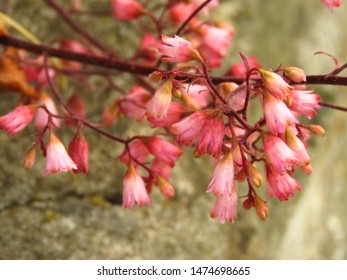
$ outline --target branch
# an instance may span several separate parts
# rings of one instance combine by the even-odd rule
[[[323,102],[320,102],[319,104],[320,106],[328,108],[337,110],[347,112],[347,108],[345,107],[336,105]]]

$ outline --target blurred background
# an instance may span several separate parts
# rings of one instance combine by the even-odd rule
[[[0,259],[347,259],[347,114],[322,108],[313,122],[325,126],[326,137],[312,139],[309,151],[314,171],[310,176],[298,176],[302,189],[292,200],[283,203],[273,200],[268,202],[270,211],[267,222],[259,221],[254,210],[246,212],[240,206],[238,218],[234,224],[222,224],[208,216],[215,199],[204,192],[213,172],[213,164],[206,158],[194,159],[191,149],[187,149],[174,169],[172,182],[176,189],[176,197],[172,200],[163,199],[158,192],[152,193],[152,205],[130,210],[121,208],[122,178],[126,169],[113,159],[122,151],[122,147],[85,130],[85,134],[90,144],[90,171],[87,176],[70,174],[63,174],[43,176],[44,160],[40,155],[33,170],[27,171],[22,165],[23,157],[33,141],[33,130],[29,129],[10,139],[1,131],[0,139]],[[224,73],[230,64],[240,62],[239,53],[257,56],[266,69],[275,69],[280,65],[301,67],[309,74],[324,74],[333,70],[334,64],[328,56],[313,54],[320,50],[336,56],[343,64],[347,61],[347,3],[331,12],[318,0],[294,0],[288,1],[266,0],[244,0],[240,1],[222,1],[211,17],[231,23],[235,30],[232,46],[222,68],[215,73]],[[42,42],[51,43],[62,38],[78,38],[43,1],[3,0],[11,16],[38,37]],[[92,17],[79,15],[75,17],[92,33],[127,58],[134,43],[139,41],[138,30],[132,22],[117,23],[109,17]],[[105,86],[103,79],[95,77],[91,79],[92,89],[83,93],[89,104],[100,104],[100,108],[89,108],[88,118],[96,121],[100,119],[102,105],[110,103],[117,95],[113,89]],[[316,90],[324,101],[347,106],[347,87],[317,86]],[[121,121],[113,127],[113,133],[120,135],[133,135],[137,133],[146,133],[147,127]],[[19,96],[0,94],[0,115],[10,112]],[[83,4],[89,9],[108,10],[109,1],[84,0]],[[118,75],[113,79],[126,90],[130,89],[129,75]],[[72,129],[59,134],[66,145],[74,134]],[[64,93],[67,97],[73,93],[73,86],[67,82]],[[58,1],[69,6],[71,1]]]

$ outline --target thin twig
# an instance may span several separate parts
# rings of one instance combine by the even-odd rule
[[[347,112],[347,107],[340,106],[336,105],[323,102],[320,102],[319,104],[320,106],[332,109],[338,110],[340,111]]]

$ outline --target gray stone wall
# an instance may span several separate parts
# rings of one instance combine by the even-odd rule
[[[91,170],[87,176],[68,174],[43,176],[44,160],[41,156],[31,172],[22,168],[22,158],[33,140],[32,131],[26,131],[12,138],[0,132],[0,259],[347,259],[347,192],[346,187],[347,135],[347,117],[344,113],[321,109],[318,120],[326,128],[327,134],[323,139],[314,139],[309,151],[312,157],[314,173],[308,177],[299,177],[303,189],[289,202],[270,201],[270,214],[267,222],[260,221],[253,212],[246,212],[240,209],[237,221],[233,224],[220,225],[218,221],[209,218],[209,211],[214,203],[211,196],[206,194],[205,190],[213,171],[210,162],[204,158],[197,160],[192,157],[190,149],[179,161],[172,177],[177,195],[174,200],[165,200],[156,191],[152,196],[152,204],[141,209],[125,210],[120,207],[121,199],[122,177],[126,169],[112,159],[122,150],[120,146],[86,131],[91,150],[90,160]],[[333,67],[331,60],[324,56],[312,56],[316,51],[326,51],[341,59],[342,64],[347,60],[346,5],[332,13],[317,0],[293,0],[289,1],[267,0],[245,0],[241,1],[222,1],[221,7],[213,13],[214,17],[232,22],[236,31],[233,45],[224,67],[231,62],[239,61],[238,52],[258,56],[266,68],[276,68],[279,64],[303,67],[309,75],[329,72]],[[33,1],[10,1],[11,15],[27,27],[43,41],[49,41],[60,36],[74,35],[42,2]],[[104,41],[118,49],[126,56],[126,45],[132,42],[128,30],[134,26],[128,23],[116,27],[109,19],[99,19],[96,24],[87,18],[81,17],[82,22]],[[347,106],[347,88],[315,87],[325,100]],[[101,104],[113,99],[116,93],[109,89],[98,91],[103,85],[101,80],[94,78],[95,89],[85,93],[89,101]],[[0,109],[1,115],[7,112],[16,101],[14,97],[1,95]],[[113,131],[124,135],[133,133],[134,126],[121,123]],[[100,1],[83,1],[97,8],[107,7],[108,1],[99,5]],[[99,111],[90,110],[88,117],[97,120]],[[67,145],[73,131],[61,135]],[[127,87],[126,76],[114,80]],[[71,89],[67,86],[66,95],[71,94]]]

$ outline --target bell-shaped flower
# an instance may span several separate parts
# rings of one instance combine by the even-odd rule
[[[48,175],[50,173],[54,174],[58,172],[59,171],[67,172],[77,168],[76,164],[75,164],[66,151],[64,146],[62,142],[58,139],[52,131],[51,130],[49,140],[46,151],[46,166],[44,175]]]
[[[232,194],[228,196],[224,196],[222,195],[218,196],[214,207],[210,212],[211,219],[212,218],[219,218],[221,223],[224,224],[226,220],[230,223],[233,223],[235,218],[237,217],[237,208],[238,200],[236,186],[235,184],[232,189]]]
[[[269,132],[274,135],[284,135],[286,128],[290,128],[294,131],[296,131],[295,125],[298,121],[293,114],[282,100],[278,99],[271,94],[266,90],[263,93],[263,107],[264,115],[266,119],[266,122]]]
[[[162,62],[175,62],[177,63],[182,62],[184,63],[192,60],[196,60],[202,62],[203,60],[197,49],[193,45],[190,41],[184,39],[176,35],[173,37],[169,37],[165,35],[162,35],[162,40],[163,44],[159,47],[159,51],[162,56]]]
[[[297,180],[292,177],[287,173],[280,174],[275,170],[270,167],[266,167],[266,176],[268,184],[267,193],[270,198],[276,196],[280,201],[284,201],[289,199],[289,198],[294,196],[296,191],[300,191],[301,190],[301,186],[299,184]]]
[[[149,102],[152,96],[147,90],[140,86],[136,86],[131,89],[131,90],[127,96],[120,100],[119,104],[120,110],[123,113],[128,117],[133,117],[138,122],[143,120],[146,114],[147,109],[147,105]]]
[[[160,119],[157,119],[151,116],[147,116],[148,121],[151,123],[152,127],[168,127],[168,128],[175,123],[182,119],[183,116],[188,112],[188,108],[185,107],[179,103],[175,102],[171,102],[169,105],[166,115],[166,116]]]
[[[161,119],[166,117],[172,97],[172,80],[168,80],[162,84],[155,92],[153,97],[152,98],[149,102],[147,109],[147,115],[156,119]]]
[[[260,68],[257,68],[257,69],[261,76],[263,84],[264,89],[271,93],[272,95],[278,99],[286,100],[288,96],[291,93],[292,87],[288,85],[281,76],[273,72],[268,71]]]
[[[321,0],[321,2],[325,4],[331,11],[332,12],[335,7],[340,7],[341,3],[342,5],[343,0]]]
[[[228,151],[223,157],[223,158],[219,160],[215,168],[212,179],[210,183],[207,188],[207,192],[211,192],[215,195],[222,195],[226,197],[231,196],[234,183],[234,167],[233,160],[232,151]]]
[[[144,181],[140,175],[135,167],[130,163],[127,171],[123,180],[123,197],[122,208],[133,208],[135,201],[140,207],[145,204],[150,204],[150,199],[147,192]]]
[[[141,16],[146,13],[146,11],[143,7],[138,1],[132,0],[111,0],[111,3],[112,13],[115,18],[121,20],[131,20],[139,18]]]
[[[75,136],[70,143],[68,149],[68,153],[78,168],[72,171],[75,173],[83,172],[85,174],[87,173],[89,168],[88,163],[89,146],[87,141],[82,132],[79,128]]]
[[[313,94],[313,90],[293,90],[291,93],[292,101],[289,107],[291,110],[297,113],[310,119],[316,115],[317,113],[315,109],[317,109],[321,108],[320,104],[319,104],[321,100],[320,96],[316,94]]]
[[[40,129],[44,128],[48,125],[48,121],[50,117],[47,112],[43,109],[42,108],[38,108],[36,112],[35,117],[34,124],[36,128]],[[57,110],[54,102],[51,97],[47,94],[46,93],[42,93],[37,103],[41,105],[44,105],[49,112],[54,115],[58,115],[58,111]],[[59,127],[60,127],[60,119],[59,119],[55,117],[51,117],[52,122],[54,126]]]
[[[264,152],[268,163],[277,173],[282,174],[288,171],[292,170],[295,165],[299,165],[301,162],[294,152],[290,149],[284,141],[280,138],[267,133],[262,133],[262,136],[264,148]]]
[[[140,139],[136,139],[129,145],[129,149],[125,149],[123,153],[118,157],[120,161],[127,165],[131,163],[131,159],[136,159],[138,162],[143,163],[148,156],[149,155],[149,151],[146,145]],[[136,162],[132,161],[132,165],[136,166]]]
[[[0,118],[0,129],[5,131],[9,134],[7,135],[12,136],[16,134],[21,131],[28,126],[28,125],[33,119],[37,106],[35,105],[23,105],[25,106],[20,106],[16,107],[13,111],[1,117]]]
[[[306,165],[310,164],[311,161],[306,148],[304,144],[293,132],[288,129],[287,128],[285,135],[285,139],[288,146],[295,154],[296,156],[300,161],[300,165],[306,166]]]

